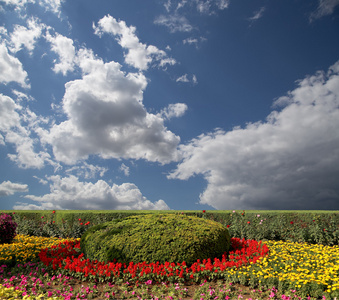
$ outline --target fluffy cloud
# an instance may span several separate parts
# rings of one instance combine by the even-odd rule
[[[168,120],[174,117],[179,117],[183,116],[188,108],[186,104],[184,103],[178,103],[174,104],[169,104],[169,106],[160,112],[162,113],[158,114],[163,118]]]
[[[36,40],[41,36],[42,30],[45,26],[43,24],[39,24],[37,20],[33,18],[31,18],[27,23],[28,27],[26,27],[19,25],[15,25],[14,30],[11,34],[10,37],[10,42],[11,48],[10,48],[12,52],[17,52],[21,50],[24,45],[31,55],[34,49]]]
[[[13,183],[9,181],[5,181],[0,184],[0,197],[5,196],[13,195],[14,193],[21,192],[27,192],[28,190],[28,186],[27,184]]]
[[[48,34],[46,34],[46,38],[51,44],[51,50],[57,54],[58,54],[59,58],[59,62],[55,64],[54,69],[53,69],[56,73],[60,72],[65,76],[70,70],[70,72],[74,70],[76,56],[75,55],[75,48],[73,44],[73,40],[57,33],[55,36],[51,36],[48,32]]]
[[[52,145],[54,154],[57,160],[70,164],[74,164],[77,160],[86,159],[91,154],[97,154],[104,158],[122,158],[143,159],[165,163],[176,160],[176,147],[181,139],[164,127],[164,120],[159,116],[148,113],[142,104],[143,92],[147,85],[146,77],[140,73],[125,73],[121,71],[121,65],[115,62],[104,63],[101,59],[96,58],[91,51],[83,49],[77,54],[80,67],[83,73],[83,78],[69,82],[65,86],[66,90],[63,100],[63,109],[69,119],[59,124],[55,124],[49,132],[45,131],[41,136],[43,141]]]
[[[6,84],[10,82],[16,82],[25,88],[29,88],[30,87],[28,83],[26,82],[27,80],[27,72],[23,70],[23,67],[20,61],[15,57],[9,54],[6,46],[4,43],[0,44],[0,83],[2,83]]]
[[[36,140],[30,136],[38,129],[40,123],[45,121],[37,116],[27,108],[25,109],[11,98],[0,93],[0,132],[2,132],[4,136],[2,139],[2,144],[9,143],[13,144],[16,150],[16,154],[8,154],[9,158],[17,163],[20,168],[43,168],[45,161],[55,164],[50,159],[50,155],[43,151],[35,152]]]
[[[40,203],[36,204],[19,203],[12,208],[17,209],[68,209],[72,210],[77,209],[100,210],[101,209],[124,210],[134,209],[137,210],[168,210],[169,208],[163,200],[159,200],[154,203],[144,197],[136,185],[129,183],[124,183],[120,185],[113,184],[111,187],[107,182],[100,180],[95,183],[79,181],[77,177],[73,176],[66,177],[52,176],[49,178],[50,184],[50,193],[42,196],[27,195],[26,198]]]
[[[15,6],[17,10],[21,10],[25,8],[26,4],[31,3],[35,4],[36,3],[41,6],[45,8],[47,10],[52,12],[56,14],[60,14],[61,6],[63,0],[3,0],[1,1],[6,3],[4,4]]]
[[[237,127],[228,132],[220,130],[207,134],[203,134],[180,148],[184,159],[168,177],[185,180],[197,174],[202,174],[208,183],[207,187],[200,197],[200,204],[208,204],[217,209],[283,209],[287,207],[291,209],[339,209],[339,187],[337,181],[339,172],[339,61],[326,72],[319,72],[300,81],[297,88],[275,102],[275,106],[283,104],[287,105],[279,111],[273,111],[264,122],[250,123],[244,128]]]
[[[117,37],[118,43],[124,48],[128,50],[127,54],[125,56],[125,62],[130,65],[141,70],[146,70],[153,61],[158,61],[159,65],[163,66],[167,64],[174,65],[176,60],[168,58],[165,52],[152,45],[147,46],[139,41],[139,40],[135,33],[136,28],[132,26],[128,27],[124,21],[118,21],[109,14],[98,21],[98,26],[93,25],[96,34],[100,36],[104,33],[108,33],[113,35]]]

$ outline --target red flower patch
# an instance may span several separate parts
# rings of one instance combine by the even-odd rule
[[[231,250],[228,254],[225,252],[221,259],[219,258],[199,260],[190,266],[187,266],[185,262],[167,262],[163,263],[155,262],[150,263],[142,262],[137,263],[131,262],[127,264],[114,261],[106,263],[85,259],[84,254],[79,252],[80,246],[80,241],[74,242],[65,242],[51,248],[42,249],[39,255],[40,260],[47,266],[51,266],[54,270],[58,268],[65,270],[77,276],[86,278],[95,276],[99,281],[112,280],[112,278],[121,278],[125,280],[147,280],[151,279],[157,282],[170,281],[174,281],[180,278],[185,281],[207,278],[208,279],[218,276],[221,278],[223,274],[227,274],[227,269],[232,268],[238,268],[251,262],[256,263],[257,260],[266,255],[269,251],[268,247],[260,242],[236,238],[231,238]]]

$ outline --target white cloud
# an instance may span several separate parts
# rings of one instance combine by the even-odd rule
[[[228,0],[221,0],[217,1],[217,4],[218,8],[222,10],[228,8],[230,1]]]
[[[33,51],[37,40],[41,35],[43,27],[45,26],[43,24],[39,24],[37,19],[33,18],[29,19],[27,23],[28,27],[27,28],[23,26],[19,25],[15,25],[14,30],[11,34],[10,37],[10,46],[11,44],[10,50],[13,52],[17,52],[21,50],[24,45],[31,55]]]
[[[11,128],[16,127],[20,127],[20,117],[16,110],[21,110],[21,106],[16,104],[13,100],[13,99],[5,95],[1,94],[0,95],[0,131],[6,132],[10,130]]]
[[[49,33],[46,35],[46,39],[51,43],[51,48],[59,57],[59,62],[55,64],[54,68],[53,69],[55,73],[61,72],[65,77],[69,71],[73,71],[74,69],[76,56],[75,55],[75,48],[73,44],[73,40],[57,33],[55,36],[51,36]]]
[[[164,5],[164,6],[168,13],[170,10],[171,4],[171,0],[167,0],[166,4],[165,2]]]
[[[191,81],[188,77],[188,74],[185,74],[176,79],[176,82],[180,82],[187,83],[192,82],[193,84],[197,84],[197,79],[196,75],[193,74],[192,76],[192,80]]]
[[[10,82],[16,82],[22,86],[24,88],[29,88],[30,86],[27,82],[27,72],[23,70],[23,67],[20,61],[15,57],[9,54],[6,46],[3,42],[1,45],[0,43],[0,83],[2,83],[6,84]]]
[[[58,15],[60,15],[61,11],[61,7],[62,3],[64,0],[39,0],[39,4],[47,10],[52,12]]]
[[[189,74],[185,74],[176,79],[176,82],[187,82],[185,83],[189,82],[188,75]]]
[[[129,176],[130,175],[130,171],[129,167],[122,163],[119,169],[120,171],[124,173],[125,176]]]
[[[318,19],[325,16],[330,15],[334,12],[335,8],[339,5],[339,0],[319,0],[319,3],[317,8],[310,16],[310,21],[315,21],[313,20]]]
[[[188,44],[192,45],[193,44],[197,45],[198,43],[198,39],[194,38],[188,38],[183,40],[183,44]]]
[[[45,161],[47,161],[52,164],[49,154],[43,151],[36,152],[35,147],[37,142],[38,141],[31,137],[32,133],[38,130],[40,122],[46,122],[28,109],[24,109],[21,105],[15,103],[13,99],[0,93],[0,132],[4,133],[4,138],[2,138],[2,144],[9,143],[14,144],[16,150],[16,154],[8,154],[8,157],[13,161],[17,163],[20,168],[43,168]]]
[[[168,120],[174,117],[179,117],[183,116],[188,108],[186,104],[184,103],[177,103],[173,104],[169,104],[168,107],[162,110],[159,115],[160,116],[163,118]]]
[[[279,111],[273,111],[264,122],[250,123],[244,129],[237,127],[227,133],[221,130],[199,136],[186,145],[182,145],[180,149],[184,159],[168,177],[185,180],[197,174],[202,174],[209,184],[200,197],[200,204],[208,204],[217,209],[290,209],[338,209],[339,189],[337,180],[339,173],[339,60],[327,73],[319,72],[300,81],[298,87],[284,96],[284,101],[277,101],[288,105]]]
[[[266,9],[265,7],[261,7],[258,11],[256,11],[252,17],[248,19],[251,21],[255,21],[261,18],[263,15]]]
[[[78,54],[78,62],[83,74],[83,78],[69,82],[65,86],[66,90],[63,100],[63,109],[69,119],[59,124],[55,124],[49,132],[45,131],[42,135],[43,142],[51,144],[56,159],[71,165],[79,160],[86,159],[91,154],[97,154],[104,158],[145,159],[151,161],[157,161],[161,163],[167,163],[177,159],[176,147],[181,139],[164,127],[163,119],[147,112],[142,103],[143,97],[143,92],[147,85],[147,80],[142,73],[125,73],[121,71],[121,65],[115,62],[104,63],[101,59],[96,58],[90,50],[82,49]]]
[[[68,177],[52,176],[48,178],[50,182],[50,193],[41,196],[28,195],[24,197],[40,203],[34,206],[38,209],[79,209],[98,210],[102,209],[123,210],[168,210],[169,208],[163,200],[159,200],[154,203],[144,197],[136,185],[131,183],[124,183],[120,185],[114,184],[111,187],[107,182],[100,180],[94,183],[88,182],[80,182],[77,177],[71,175]],[[34,207],[32,204],[19,203],[12,208],[17,209],[27,209],[24,207]]]
[[[152,45],[148,46],[140,42],[138,37],[135,35],[136,28],[132,26],[127,26],[124,21],[118,21],[110,15],[108,15],[99,20],[98,26],[93,25],[96,34],[100,36],[104,33],[108,33],[113,35],[117,37],[117,42],[124,48],[129,50],[125,56],[125,62],[141,70],[147,70],[149,66],[153,61],[157,61],[161,67],[167,64],[174,65],[176,60],[168,58],[166,52]]]
[[[63,1],[64,0],[2,0],[5,4],[15,6],[17,11],[24,10],[26,5],[29,3],[37,4],[43,7],[47,10],[59,15],[61,11],[61,5]]]
[[[227,8],[228,8],[230,0],[193,0],[195,1],[180,0],[177,6],[177,10],[185,6],[186,4],[195,5],[196,8],[198,12],[205,14],[213,14],[218,10],[223,10]]]
[[[104,175],[108,170],[108,168],[102,167],[95,165],[89,164],[85,162],[82,162],[81,164],[68,169],[65,171],[67,174],[71,174],[74,171],[79,178],[80,176],[86,179],[94,178],[98,175],[101,177],[105,176]]]
[[[181,32],[189,32],[193,30],[193,26],[190,25],[188,20],[183,16],[176,15],[172,15],[166,16],[162,15],[158,17],[157,17],[154,23],[158,25],[162,25],[168,27],[169,31],[173,33],[178,31]]]
[[[10,181],[5,181],[0,184],[0,197],[12,195],[15,193],[20,192],[27,192],[28,190],[28,186],[27,184],[13,183]]]

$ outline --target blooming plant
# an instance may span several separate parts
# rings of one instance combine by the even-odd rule
[[[0,263],[0,298],[5,299],[87,299],[195,299],[203,300],[208,299],[281,299],[287,300],[298,299],[338,299],[339,276],[338,272],[339,250],[338,246],[309,245],[305,243],[279,242],[269,241],[264,243],[232,238],[232,248],[226,260],[207,260],[186,266],[182,263],[177,264],[169,263],[163,265],[157,264],[143,264],[131,263],[127,265],[112,263],[105,264],[86,260],[79,252],[79,240],[66,240],[32,237],[26,236],[24,240],[28,246],[36,244],[36,248],[45,249],[39,253],[47,258],[49,262],[17,263],[12,269]],[[29,258],[27,248],[23,246],[16,250],[15,255]],[[44,239],[46,244],[38,243],[38,239]],[[230,263],[239,263],[232,267]],[[20,236],[14,240],[19,241]],[[180,277],[181,269],[183,278]]]
[[[197,282],[204,278],[209,280],[217,278],[223,278],[230,268],[235,268],[255,262],[265,256],[269,251],[266,245],[253,240],[241,240],[237,238],[231,238],[231,250],[227,258],[226,252],[221,258],[199,260],[190,266],[187,266],[185,262],[167,262],[163,264],[156,262],[151,263],[141,262],[137,263],[131,262],[128,265],[124,263],[111,262],[105,263],[86,259],[83,254],[79,254],[80,245],[80,241],[67,242],[50,248],[42,249],[39,255],[40,259],[46,266],[50,266],[55,270],[59,269],[65,270],[73,276],[83,279],[95,279],[99,281],[115,281],[119,279],[133,281],[139,280],[143,281],[152,280],[159,282],[165,281],[174,282],[176,281],[181,282],[193,281]]]
[[[16,232],[17,224],[13,221],[11,216],[7,214],[0,214],[0,244],[9,243],[11,243],[16,235]]]
[[[57,238],[36,237],[32,237],[23,235],[17,235],[11,244],[4,244],[0,245],[0,263],[11,264],[19,262],[21,263],[26,262],[30,262],[39,260],[39,254],[42,248],[51,247],[54,245],[59,245],[60,243],[69,241],[70,242],[74,240],[65,240]]]

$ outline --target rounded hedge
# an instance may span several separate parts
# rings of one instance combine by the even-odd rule
[[[128,217],[124,219],[115,220],[94,226],[85,232],[81,239],[81,250],[87,258],[104,262],[112,261],[125,262],[161,262],[181,262],[185,261],[188,265],[193,263],[200,259],[214,258],[216,257],[221,258],[223,254],[229,250],[230,244],[230,236],[227,229],[219,223],[209,220],[191,216],[172,214],[148,214]]]

